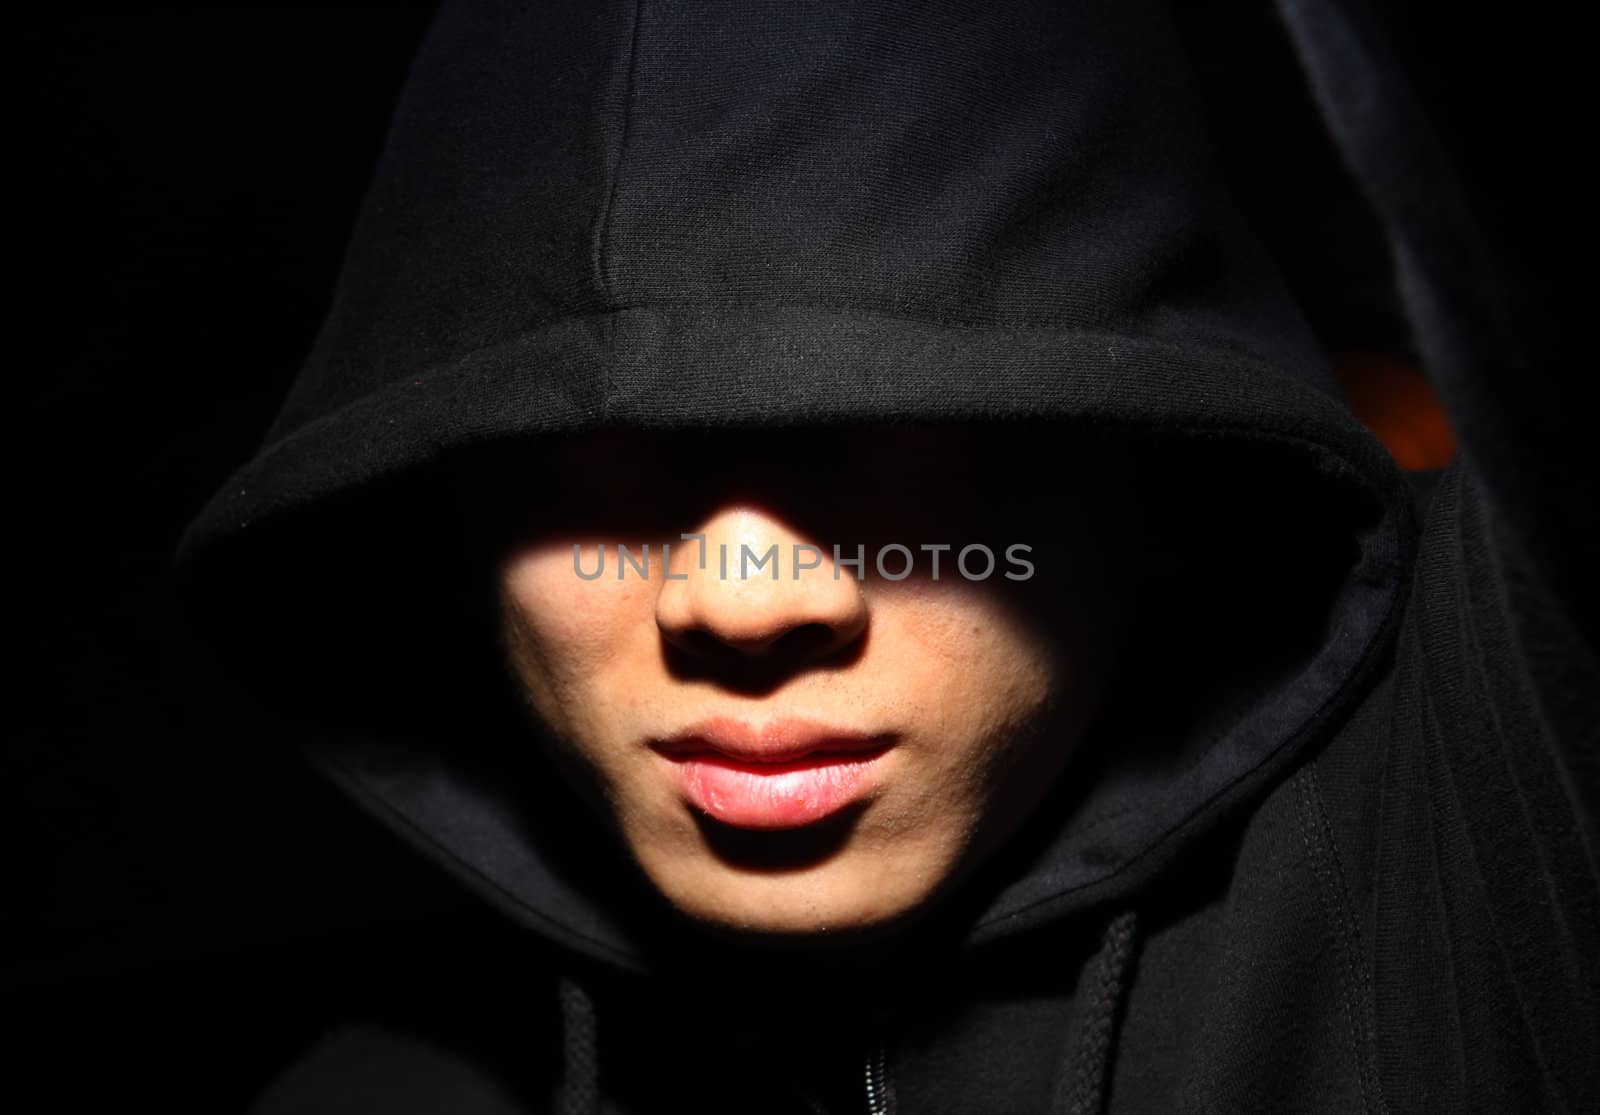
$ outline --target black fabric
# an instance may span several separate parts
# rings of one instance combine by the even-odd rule
[[[1596,675],[1588,523],[1596,471],[1545,446],[1561,373],[1485,235],[1379,18],[1351,3],[1280,4],[1311,92],[1395,259],[1411,336],[1461,432],[1464,447],[1426,499],[1344,407],[1320,343],[1229,185],[1174,12],[1145,0],[1115,4],[461,3],[444,6],[414,66],[321,335],[265,441],[192,523],[177,557],[190,610],[284,738],[404,839],[490,902],[526,940],[561,1033],[529,1023],[529,1057],[515,1065],[418,1032],[381,1040],[359,1022],[284,1076],[258,1110],[542,1110],[850,1111],[863,1102],[861,1072],[880,1057],[895,1111],[1583,1111],[1597,1106]],[[483,585],[453,547],[447,480],[506,462],[520,445],[601,430],[829,429],[912,420],[1137,444],[1155,521],[1146,597],[1108,708],[1044,805],[962,891],[889,949],[794,965],[811,1010],[755,985],[738,1001],[700,1002],[686,976],[699,949],[546,764],[483,638]],[[524,514],[536,517],[565,476],[528,477]],[[1040,494],[1081,477],[1032,476]]]
[[[1138,918],[1135,910],[1126,910],[1115,915],[1107,925],[1101,948],[1090,970],[1078,1040],[1080,1044],[1060,1079],[1068,1086],[1065,1094],[1054,1099],[1053,1108],[1074,1115],[1094,1115],[1104,1109],[1111,1048],[1134,949]]]
[[[563,1068],[560,1110],[567,1115],[580,1115],[597,1110],[599,1103],[596,1022],[593,1003],[581,986],[571,980],[563,979],[559,987],[563,1022]]]

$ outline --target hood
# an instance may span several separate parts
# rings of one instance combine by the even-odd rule
[[[1164,515],[1153,538],[1169,575],[1149,631],[1071,774],[968,892],[957,936],[973,948],[1111,900],[1126,903],[1189,843],[1272,786],[1359,694],[1392,635],[1410,542],[1407,489],[1386,453],[1346,410],[1319,346],[1226,189],[1164,4],[648,3],[585,0],[536,4],[446,3],[414,62],[318,340],[263,442],[190,524],[176,557],[185,606],[275,732],[306,751],[366,808],[519,922],[607,964],[644,967],[654,901],[543,764],[501,670],[475,638],[485,591],[449,544],[451,512],[441,479],[508,446],[598,430],[825,427],[902,421],[1059,425],[1062,437],[1108,436],[1146,441]],[[529,515],[564,477],[527,478]],[[1042,502],[1083,476],[1030,477]]]

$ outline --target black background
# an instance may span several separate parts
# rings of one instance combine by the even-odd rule
[[[5,750],[5,1002],[26,1042],[8,1052],[54,1096],[45,1109],[73,1109],[83,1096],[155,1100],[163,1110],[236,1110],[332,1021],[360,1008],[428,918],[463,899],[357,811],[251,730],[249,715],[172,609],[165,567],[184,524],[255,446],[316,330],[396,93],[431,10],[427,4],[376,7],[166,8],[29,16],[13,40],[18,62],[9,165],[19,192],[9,207],[15,288],[8,363],[23,397],[11,402],[13,595],[20,671],[11,675],[20,710]],[[1238,189],[1331,347],[1407,348],[1380,240],[1328,147],[1265,6],[1179,4]],[[1406,4],[1391,10],[1431,111],[1474,178],[1483,215],[1517,267],[1528,271],[1571,222],[1553,198],[1549,151],[1570,141],[1526,85],[1549,61],[1537,26],[1515,29],[1441,5]]]
[[[11,472],[24,526],[11,536],[24,565],[14,598],[22,613],[21,729],[7,741],[6,1000],[25,1037],[16,1068],[46,1091],[45,1109],[75,1110],[92,1100],[152,1099],[161,1110],[236,1111],[333,1017],[350,1011],[390,954],[437,897],[436,879],[357,811],[251,730],[250,718],[173,609],[166,565],[184,524],[258,442],[317,328],[395,97],[431,8],[384,5],[370,8],[109,10],[33,19],[18,49],[26,78],[10,165],[26,199],[12,208],[25,308],[14,321],[13,375],[26,394],[10,415],[22,451]]]

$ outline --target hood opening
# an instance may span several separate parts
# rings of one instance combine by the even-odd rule
[[[512,916],[575,948],[635,968],[656,936],[675,940],[672,917],[554,762],[498,651],[491,567],[461,533],[454,499],[464,479],[522,460],[532,442],[514,438],[462,450],[436,464],[285,514],[208,549],[185,567],[186,599],[274,726],[401,835]],[[1107,885],[1133,888],[1225,805],[1243,800],[1304,747],[1336,701],[1350,699],[1355,667],[1381,639],[1398,567],[1392,508],[1336,463],[1327,466],[1290,440],[1153,433],[1147,426],[1041,423],[1062,438],[1133,440],[1141,504],[1130,517],[1139,593],[1110,695],[1084,743],[1034,817],[934,917],[978,943],[1103,898]],[[535,517],[559,477],[539,476],[514,514]],[[1083,480],[1073,475],[1041,479],[1039,490]]]

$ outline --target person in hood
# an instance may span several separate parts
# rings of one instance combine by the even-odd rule
[[[718,1112],[1590,1111],[1597,1101],[1596,673],[1589,518],[1596,471],[1546,436],[1562,416],[1522,402],[1553,366],[1464,181],[1370,13],[1342,2],[1277,5],[1328,128],[1387,236],[1412,336],[1461,436],[1461,451],[1437,478],[1406,475],[1346,406],[1327,353],[1224,175],[1173,9],[1158,3],[445,4],[413,65],[321,334],[263,444],[193,520],[176,557],[190,614],[271,725],[363,806],[494,908],[492,925],[422,952],[393,982],[415,1010],[343,1020],[262,1094],[257,1111]],[[463,953],[493,977],[458,978]]]
[[[484,552],[500,555],[502,645],[533,711],[578,769],[578,783],[613,825],[655,889],[676,909],[706,924],[772,935],[838,936],[883,927],[925,907],[1032,811],[1074,748],[1098,699],[1120,623],[1113,619],[1123,593],[1110,550],[1127,539],[1102,502],[1116,486],[1098,482],[1049,501],[1058,523],[1040,523],[1038,496],[1008,479],[1063,466],[1086,447],[1066,449],[911,425],[833,434],[778,432],[755,442],[714,432],[691,444],[677,438],[585,438],[552,460],[504,461],[470,485],[479,522],[501,525],[521,476],[557,474],[576,480],[539,510],[531,535],[492,542]],[[1114,460],[1107,452],[1072,467],[1083,475]]]

